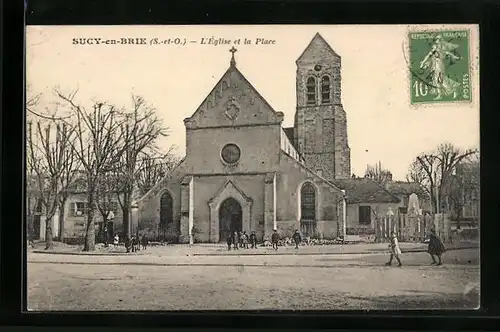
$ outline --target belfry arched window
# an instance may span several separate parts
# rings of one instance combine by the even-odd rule
[[[307,104],[315,104],[316,102],[316,81],[314,77],[309,77],[307,81],[306,87],[307,89]]]
[[[322,90],[322,103],[329,103],[330,101],[330,92],[331,88],[330,85],[330,78],[327,76],[323,76],[322,79],[321,92]]]

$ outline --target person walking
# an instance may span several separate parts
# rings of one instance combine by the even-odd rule
[[[257,247],[257,241],[255,231],[252,231],[251,236],[250,234],[250,239],[251,247],[252,249],[256,249]]]
[[[387,267],[391,265],[394,258],[396,258],[396,259],[398,263],[398,267],[401,267],[402,265],[400,258],[401,252],[402,254],[396,234],[393,231],[391,238],[391,243],[389,244],[390,252],[390,258],[389,262],[386,263]]]
[[[428,253],[429,253],[432,259],[432,261],[431,265],[442,265],[442,261],[441,257],[442,255],[446,250],[446,249],[443,243],[440,238],[436,235],[435,229],[434,228],[430,230],[429,238]],[[435,256],[437,256],[438,260],[438,262],[436,262]]]
[[[116,247],[119,245],[119,238],[118,234],[115,234],[113,243],[115,248]]]
[[[276,229],[275,228],[271,238],[272,246],[275,251],[279,250],[278,249],[279,234],[278,234]]]
[[[295,243],[295,249],[299,249],[299,244],[301,243],[302,239],[298,229],[296,229],[292,237]]]

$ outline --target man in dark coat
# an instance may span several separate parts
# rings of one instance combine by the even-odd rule
[[[233,234],[229,233],[227,235],[226,242],[227,240],[228,251],[232,250],[231,249],[232,239],[232,235]]]
[[[236,232],[235,230],[232,236],[232,241],[234,249],[237,250],[239,249],[239,243],[240,239],[239,238],[237,230]]]
[[[431,265],[433,265],[437,263],[437,265],[442,265],[441,255],[446,251],[445,247],[443,243],[436,234],[435,229],[431,229],[429,236],[429,240],[428,251],[432,259],[432,261]],[[438,258],[438,262],[436,262],[435,256],[439,257]]]
[[[129,236],[125,236],[125,240],[124,242],[127,254],[128,253],[131,251],[132,245],[132,241],[130,237]]]
[[[141,239],[141,240],[142,247],[145,251],[147,247],[149,240],[148,242],[148,238],[147,234],[144,234]]]
[[[252,249],[256,249],[257,247],[257,240],[256,236],[255,231],[252,231],[251,236],[250,234],[250,239],[251,247]]]
[[[302,241],[301,236],[298,230],[299,229],[296,229],[292,237],[294,241],[296,246],[295,245],[295,249],[299,249],[299,245],[301,242]]]
[[[272,235],[271,239],[273,250],[274,248],[277,252],[278,248],[279,234],[278,234],[276,229],[275,229]]]

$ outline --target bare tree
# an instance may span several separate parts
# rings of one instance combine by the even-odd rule
[[[156,149],[155,144],[160,137],[167,136],[168,129],[162,125],[162,121],[155,115],[155,110],[148,106],[143,98],[139,96],[132,95],[132,111],[124,113],[125,120],[120,126],[120,134],[123,138],[122,143],[122,147],[124,152],[120,157],[118,168],[115,169],[119,185],[117,189],[119,203],[122,210],[124,235],[129,238],[131,231],[131,226],[130,215],[134,190],[136,187],[136,180],[140,163],[139,158],[143,151]]]
[[[46,230],[45,234],[46,244],[45,249],[51,248],[53,239],[52,221],[59,205],[59,200],[62,192],[65,188],[62,185],[60,180],[63,170],[67,165],[66,155],[71,148],[70,144],[73,133],[72,129],[66,124],[55,123],[53,120],[43,124],[41,120],[36,122],[36,132],[33,136],[32,122],[28,122],[28,130],[27,141],[29,157],[27,159],[30,176],[34,176],[36,183],[38,198],[44,207],[46,220],[45,219]]]
[[[108,171],[106,172],[100,177],[96,193],[96,199],[97,207],[101,215],[104,227],[104,242],[106,246],[108,239],[106,229],[107,231],[108,221],[116,209],[116,193],[115,189],[117,180],[113,173]]]
[[[101,175],[119,160],[126,146],[122,142],[123,135],[119,129],[122,123],[122,120],[118,111],[114,106],[103,102],[94,102],[90,111],[75,102],[76,92],[66,95],[56,90],[57,96],[70,107],[76,117],[75,130],[77,139],[76,143],[71,145],[73,150],[81,164],[86,176],[87,198],[87,220],[85,232],[85,238],[84,251],[91,251],[95,250],[95,226],[96,194]]]
[[[367,177],[382,185],[392,181],[392,173],[387,169],[383,168],[381,163],[380,160],[377,164],[373,165],[367,165],[367,167],[365,173],[365,177]]]
[[[61,173],[59,179],[60,185],[62,189],[61,194],[59,197],[59,233],[58,235],[59,241],[64,242],[65,218],[65,208],[67,200],[69,196],[72,185],[74,182],[80,175],[79,170],[80,172],[81,162],[79,158],[77,158],[76,154],[73,148],[65,150],[64,154],[65,162],[61,170]],[[72,135],[69,143],[71,147],[76,145],[76,135]]]
[[[38,209],[40,201],[40,188],[38,188],[35,166],[32,160],[32,155],[29,148],[31,143],[30,137],[31,133],[31,124],[29,124],[26,140],[26,207],[26,214],[27,218],[26,227],[27,236],[31,242],[33,238],[34,228],[33,230],[34,222],[34,216]],[[26,112],[32,112],[34,107],[38,105],[42,95],[40,94],[34,94],[31,85],[27,83],[26,90]],[[26,118],[30,118],[29,114]]]
[[[160,181],[167,176],[170,175],[173,170],[180,162],[180,158],[173,153],[172,147],[167,153],[158,156],[155,154],[144,154],[140,157],[136,179],[136,184],[141,195],[144,195]]]
[[[447,188],[447,193],[451,203],[455,218],[457,222],[457,228],[460,229],[460,221],[463,216],[463,208],[468,204],[478,204],[475,200],[479,191],[480,181],[478,153],[469,159],[457,165],[456,171],[450,178]]]
[[[410,180],[418,183],[424,187],[429,194],[434,212],[439,212],[441,206],[445,200],[446,194],[445,189],[448,184],[449,180],[457,165],[465,159],[477,153],[477,149],[472,149],[462,150],[449,143],[444,143],[439,145],[435,151],[427,154],[423,153],[417,157],[415,161],[411,164],[407,177]]]

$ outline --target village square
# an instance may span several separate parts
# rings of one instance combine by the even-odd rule
[[[458,146],[445,140],[415,155],[408,167],[406,178],[395,180],[380,158],[367,165],[364,174],[353,174],[352,153],[348,137],[349,110],[343,105],[341,57],[320,33],[315,33],[296,57],[296,107],[292,126],[284,126],[285,113],[275,110],[239,68],[238,45],[218,45],[227,58],[227,67],[211,90],[183,122],[185,133],[185,156],[159,148],[157,142],[170,134],[159,115],[142,96],[132,95],[132,107],[124,110],[104,101],[79,102],[76,91],[53,90],[58,107],[52,112],[40,110],[40,94],[28,93],[26,222],[28,310],[90,310],[331,309],[471,309],[479,306],[479,148]],[[421,70],[435,69],[441,37],[429,36],[435,44],[421,60]],[[431,89],[436,100],[457,94],[444,86]],[[273,45],[276,41],[267,39],[265,45]]]

